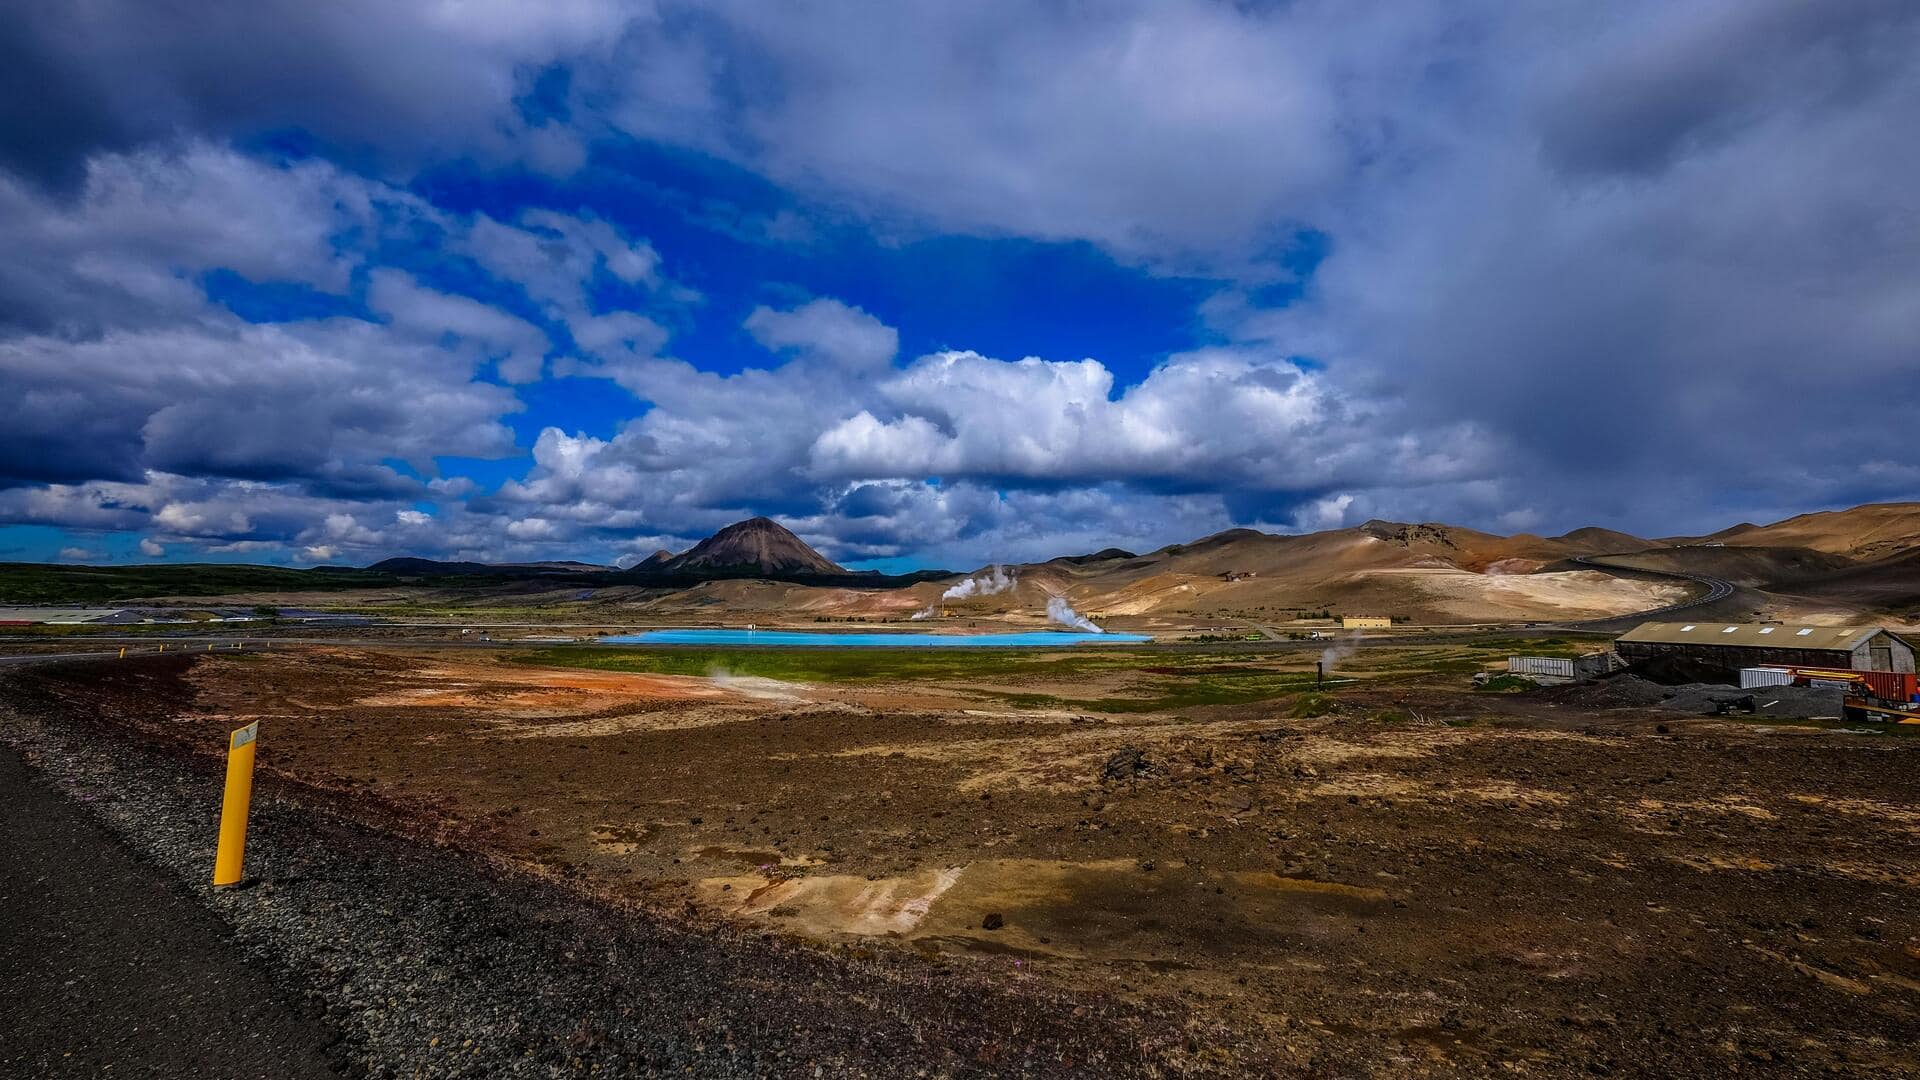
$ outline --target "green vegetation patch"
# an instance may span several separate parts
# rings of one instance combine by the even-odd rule
[[[1005,649],[963,649],[941,650],[859,648],[648,648],[588,646],[551,648],[514,655],[515,663],[584,668],[596,670],[705,676],[723,674],[806,682],[872,682],[979,678],[1013,674],[1022,677],[1066,677],[1138,664],[1097,656],[1078,656],[1066,650]]]
[[[1333,710],[1337,705],[1336,699],[1331,695],[1318,692],[1310,692],[1300,695],[1289,708],[1288,716],[1292,718],[1311,718],[1325,715]]]
[[[1133,694],[1080,700],[1052,694],[994,690],[976,692],[1024,708],[1059,708],[1114,713],[1146,712],[1256,702],[1290,694],[1314,682],[1312,672],[1285,671],[1242,663],[1222,663],[1222,656],[1203,654],[1147,656],[1074,650],[998,649],[931,650],[854,648],[743,649],[594,647],[551,647],[512,655],[512,662],[611,671],[707,676],[721,673],[799,682],[872,683],[902,681],[1065,680],[1112,672],[1139,673],[1139,685]]]
[[[1532,680],[1514,675],[1498,675],[1476,688],[1482,692],[1497,693],[1515,693],[1538,689],[1538,684]]]
[[[163,596],[214,596],[253,592],[334,591],[397,586],[399,579],[387,573],[342,569],[293,569],[247,565],[211,564],[177,564],[115,567],[66,566],[26,563],[0,563],[0,603],[16,605],[69,604],[105,604],[137,598]]]

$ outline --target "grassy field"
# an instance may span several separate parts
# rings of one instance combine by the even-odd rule
[[[1175,658],[1055,649],[991,649],[755,648],[749,649],[705,648],[561,647],[516,654],[512,659],[527,664],[586,668],[595,670],[692,675],[725,674],[805,682],[873,682],[976,678],[998,674],[1045,678],[1164,665],[1173,661],[1220,663],[1220,657],[1185,656]]]
[[[692,675],[725,674],[800,682],[855,683],[938,681],[1052,682],[1115,672],[1138,675],[1128,694],[1086,699],[1017,690],[979,690],[981,694],[1017,707],[1136,713],[1261,701],[1296,693],[1312,687],[1315,674],[1213,654],[1126,653],[1020,649],[893,650],[809,648],[783,649],[660,649],[562,647],[515,654],[513,661],[533,665],[587,668],[593,670]],[[1312,661],[1296,653],[1281,660],[1295,666]]]

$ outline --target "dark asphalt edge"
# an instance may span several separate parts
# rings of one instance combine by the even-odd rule
[[[178,904],[205,917],[202,921],[213,929],[213,945],[266,986],[269,999],[258,1004],[263,1008],[284,1010],[296,1023],[310,1024],[321,1030],[316,1047],[328,1073],[358,1078],[367,1071],[352,1055],[345,1030],[329,1016],[318,989],[272,952],[255,947],[241,937],[231,923],[206,903],[206,896],[95,813],[84,795],[77,799],[71,783],[44,767],[43,755],[19,739],[0,714],[0,752],[17,762],[23,786],[33,789],[44,799],[61,800],[76,825],[86,831],[85,841],[106,844],[114,855],[140,872],[142,886],[156,890]],[[127,912],[75,912],[76,916],[92,920],[119,915],[142,920],[152,913],[144,910]],[[295,1072],[286,1062],[274,1062],[256,1075],[285,1076]],[[83,862],[100,862],[80,854],[62,872],[81,871]],[[118,1075],[140,1075],[139,1068],[120,1069]],[[156,992],[172,992],[173,987],[155,987]],[[2,1041],[10,1032],[0,1032]]]

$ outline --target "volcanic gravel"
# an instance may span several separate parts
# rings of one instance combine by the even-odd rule
[[[1538,693],[1541,700],[1595,709],[1649,707],[1692,715],[1716,715],[1720,703],[1752,698],[1756,716],[1788,718],[1841,717],[1844,693],[1835,689],[1792,686],[1777,686],[1747,690],[1721,683],[1663,684],[1624,673],[1589,682],[1549,688]]]

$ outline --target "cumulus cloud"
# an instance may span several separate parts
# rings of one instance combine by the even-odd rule
[[[1174,356],[1140,383],[1116,394],[1112,373],[1098,361],[1049,362],[1032,357],[1010,363],[963,352],[924,357],[878,388],[891,420],[866,409],[821,433],[809,460],[814,474],[843,480],[933,475],[1036,482],[1123,482],[1199,490],[1231,486],[1260,491],[1308,491],[1340,484],[1377,485],[1397,476],[1404,482],[1442,482],[1469,477],[1490,465],[1474,431],[1456,429],[1444,447],[1423,442],[1418,433],[1390,424],[1379,405],[1351,395],[1281,359],[1247,350],[1210,349]]]
[[[753,339],[769,350],[789,352],[858,370],[870,371],[887,367],[893,360],[899,348],[898,332],[860,309],[830,298],[818,298],[788,312],[758,306],[743,324]]]
[[[335,247],[334,238],[349,230],[368,227],[379,213],[406,213],[415,201],[402,193],[350,176],[322,162],[297,163],[284,168],[198,141],[179,148],[97,155],[88,161],[83,185],[70,199],[54,198],[18,177],[0,171],[0,244],[10,255],[0,262],[0,326],[80,336],[108,328],[171,322],[197,314],[204,301],[194,276],[218,268],[252,279],[291,282],[335,293],[347,288],[354,262]]]

